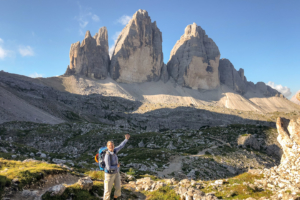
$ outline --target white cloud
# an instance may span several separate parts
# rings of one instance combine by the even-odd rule
[[[34,56],[34,53],[33,49],[29,46],[20,46],[19,48],[19,52],[23,57],[26,56]]]
[[[36,73],[38,72],[34,72],[34,73],[29,75],[29,77],[34,78],[43,77],[43,75],[41,74]]]
[[[84,7],[79,4],[79,2],[78,1],[79,11],[79,15],[74,18],[78,21],[80,29],[79,30],[79,34],[83,36],[85,31],[83,30],[89,23],[89,22],[91,19],[96,22],[100,21],[100,19],[97,15],[90,12],[91,8],[87,7]]]
[[[117,22],[123,24],[121,25],[126,25],[131,19],[131,17],[126,15],[124,15],[118,19]]]
[[[291,89],[285,86],[279,85],[277,85],[273,82],[270,81],[266,84],[281,93],[286,97],[288,97],[292,94],[290,90]]]
[[[3,49],[0,45],[0,59],[3,59],[8,56],[8,54],[7,50]]]
[[[115,48],[116,43],[119,35],[120,35],[121,31],[119,31],[115,33],[112,37],[113,41],[114,39],[114,44],[109,47],[109,56],[112,57],[113,52]]]
[[[4,48],[2,45],[4,43],[3,39],[0,38],[0,59],[3,60],[5,58],[13,55],[13,52]]]
[[[92,19],[96,22],[98,22],[100,19],[97,15],[93,14],[92,17]]]

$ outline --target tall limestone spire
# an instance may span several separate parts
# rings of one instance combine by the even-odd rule
[[[77,42],[71,45],[70,52],[70,64],[67,69],[65,75],[73,75],[75,74],[98,79],[105,79],[108,74],[108,70],[110,61],[108,51],[108,36],[106,27],[101,27],[96,35],[92,37],[89,31],[86,32],[85,37],[81,44]]]
[[[157,27],[156,22],[152,23],[147,11],[143,10],[138,10],[126,26],[122,31],[117,40],[113,54],[111,60],[110,71],[111,77],[115,80],[119,82],[132,83],[137,83],[149,81],[156,81],[160,79],[162,69],[163,65],[162,40],[162,34]]]

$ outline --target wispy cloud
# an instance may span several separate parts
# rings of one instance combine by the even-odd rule
[[[124,15],[118,19],[117,22],[123,25],[125,25],[130,21],[132,17],[131,17],[127,15]]]
[[[34,52],[32,48],[29,46],[20,46],[18,50],[19,50],[19,54],[20,52],[21,56],[25,57],[23,56],[34,56]]]
[[[285,86],[280,85],[280,84],[278,85],[273,82],[269,81],[267,84],[269,86],[281,93],[286,97],[288,97],[292,94],[290,90],[291,89]]]
[[[92,19],[95,23],[96,22],[100,21],[100,19],[97,15],[92,13],[91,10],[91,8],[82,6],[81,6],[78,1],[79,11],[79,15],[74,18],[78,21],[80,29],[79,28],[79,33],[80,35],[84,35],[84,31],[85,27],[90,23],[88,22]]]
[[[43,77],[43,75],[41,74],[36,73],[38,72],[34,72],[34,73],[29,75],[29,77],[34,78]]]
[[[115,33],[112,37],[112,38],[114,41],[113,46],[112,44],[109,48],[109,56],[112,57],[113,52],[115,48],[116,43],[119,35],[120,35],[121,31],[119,31]]]
[[[92,16],[92,20],[96,22],[100,21],[100,19],[97,15],[93,14]]]
[[[0,45],[0,59],[2,59],[3,60],[6,56],[7,58],[8,54],[7,50],[3,49]]]
[[[7,57],[11,56],[13,55],[13,51],[11,51],[7,49],[6,50],[3,46],[4,42],[4,40],[0,38],[0,59],[3,60]]]

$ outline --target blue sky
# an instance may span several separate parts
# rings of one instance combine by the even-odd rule
[[[213,39],[219,48],[222,58],[227,58],[232,62],[236,69],[243,68],[248,81],[256,82],[261,81],[266,83],[273,82],[273,87],[276,87],[288,96],[290,88],[291,94],[288,99],[300,89],[300,61],[299,57],[300,49],[300,0],[281,1],[273,0],[197,0],[191,1],[135,0],[119,0],[109,0],[105,1],[99,0],[80,1],[62,0],[43,1],[39,0],[0,0],[0,70],[30,76],[38,76],[49,77],[63,74],[69,63],[69,52],[71,43],[83,40],[85,31],[90,30],[93,36],[101,26],[106,26],[108,30],[110,47],[112,47],[118,34],[125,26],[128,19],[139,9],[147,10],[152,20],[157,22],[157,26],[161,30],[163,38],[163,50],[165,64],[169,59],[170,53],[176,42],[184,32],[186,26],[195,22],[204,29],[209,37]]]

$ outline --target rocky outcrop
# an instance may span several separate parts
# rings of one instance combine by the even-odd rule
[[[136,181],[131,181],[124,187],[129,189],[129,188],[133,191],[139,192],[142,191],[155,191],[167,185],[167,184],[171,186],[180,197],[182,199],[206,200],[214,200],[219,199],[213,194],[206,194],[198,188],[202,188],[200,182],[197,182],[193,180],[184,179],[179,182],[174,179],[164,179],[161,181],[154,181],[149,178],[151,177],[144,177],[146,178],[139,179]]]
[[[115,48],[112,56],[110,68],[110,73],[112,78],[118,82],[131,83],[139,83],[149,81],[158,81],[160,78],[161,72],[163,65],[162,40],[162,34],[158,28],[155,21],[152,23],[147,11],[143,10],[138,10],[126,26],[122,31],[117,40]]]
[[[101,79],[105,79],[108,74],[108,69],[110,61],[108,51],[108,36],[106,27],[100,28],[98,34],[97,32],[93,38],[88,30],[84,39],[81,44],[78,42],[72,44],[70,50],[70,64],[67,69],[65,75],[72,75],[76,74],[81,75],[92,78]]]
[[[237,141],[238,145],[244,147],[242,148],[246,148],[248,147],[252,148],[256,150],[260,150],[261,144],[263,142],[259,142],[257,139],[257,138],[250,134],[245,134],[247,135],[241,135],[239,136]]]
[[[241,94],[243,94],[246,92],[247,88],[247,80],[245,76],[244,75],[244,71],[241,67],[238,72],[236,70],[231,62],[227,59],[223,59],[225,58],[221,59],[220,58],[219,64],[220,82],[223,84],[228,86],[228,87]]]
[[[220,85],[219,74],[218,70],[220,54],[219,50],[217,46],[212,39],[208,37],[203,29],[199,26],[194,23],[186,27],[184,35],[180,38],[172,49],[169,62],[167,64],[168,71],[171,77],[173,77],[177,84],[182,86],[189,87],[195,89],[214,89]]]
[[[284,153],[283,154],[281,161],[281,165],[286,165],[286,164],[290,165],[294,165],[295,161],[299,161],[300,164],[300,154],[299,156],[300,150],[300,119],[299,117],[297,121],[295,120],[290,120],[283,118],[278,118],[276,123],[277,129],[279,134],[277,139],[280,144],[282,147]]]
[[[83,177],[85,178],[80,178],[77,183],[80,187],[80,188],[84,190],[88,190],[88,191],[92,189],[93,185],[93,182],[90,177]]]
[[[291,101],[295,103],[296,104],[300,105],[300,89],[291,99]]]
[[[283,118],[278,117],[276,125],[279,134],[277,138],[278,141],[282,147],[283,153],[280,165],[269,169],[266,168],[259,173],[264,174],[265,178],[261,180],[256,180],[256,183],[262,185],[272,191],[276,193],[276,198],[273,197],[272,199],[297,199],[296,194],[300,192],[300,134],[300,117],[296,120],[290,120]],[[292,190],[292,193],[287,194],[285,193]],[[288,195],[288,198],[283,198],[284,195]]]

